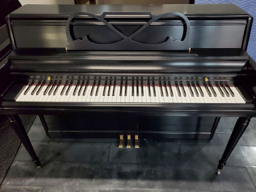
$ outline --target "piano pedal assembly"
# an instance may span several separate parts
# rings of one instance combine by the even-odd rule
[[[126,147],[127,148],[132,148],[132,138],[131,134],[127,134]],[[121,134],[119,136],[119,144],[118,148],[124,148],[124,136],[125,135]],[[139,137],[136,133],[134,136],[134,146],[135,148],[139,148]]]

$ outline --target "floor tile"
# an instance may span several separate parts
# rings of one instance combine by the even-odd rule
[[[75,180],[77,176],[79,167],[79,164],[75,163],[67,163],[53,162],[46,164],[43,168],[37,169],[33,163],[31,162],[14,162],[9,171],[5,179],[3,184],[14,185],[30,185],[34,186],[55,185],[74,185]]]
[[[95,192],[95,189],[90,189],[86,187],[76,186],[46,186],[44,187],[42,192]]]
[[[139,151],[138,162],[138,163],[145,164],[152,164],[171,165],[176,165],[179,163],[180,145],[172,143],[166,142],[157,142],[153,143],[145,142],[144,143],[143,142],[138,150]]]
[[[238,118],[236,117],[221,117],[217,128],[216,131],[216,133],[231,133],[233,129]]]
[[[37,186],[16,186],[2,185],[0,188],[0,192],[43,192],[43,187]]]
[[[225,167],[225,171],[218,177],[215,173],[215,168],[211,166],[199,166],[197,165],[193,167],[189,166],[176,167],[170,166],[160,166],[147,165],[138,167],[138,171],[140,174],[138,183],[139,187],[143,188],[156,189],[166,189],[170,190],[174,189],[178,189],[182,191],[187,190],[204,190],[206,191],[210,189],[212,191],[242,191],[247,190],[251,191],[256,189],[255,188],[247,171],[246,168],[230,167]]]
[[[47,136],[43,127],[41,124],[36,124],[34,123],[31,128],[29,132],[28,131],[28,135],[31,141],[50,141],[50,138]]]
[[[247,167],[247,169],[250,175],[256,189],[256,167]]]
[[[77,186],[85,186],[88,188],[104,188],[102,189],[109,188],[136,188],[138,183],[138,178],[137,165],[121,164],[108,164],[104,165],[92,164],[91,165],[87,164],[81,164],[78,176]]]
[[[138,156],[139,150],[140,149],[130,148],[125,148],[127,147],[121,148],[117,148],[119,147],[115,144],[111,144],[110,149],[109,158],[109,162],[112,163],[137,163]]]
[[[67,162],[73,162],[96,163],[106,163],[108,160],[108,156],[110,144],[96,143],[85,143],[63,142],[32,142],[32,144],[36,153],[41,161],[46,162],[58,161]],[[15,159],[17,161],[30,161],[31,159],[26,150],[22,145]]]

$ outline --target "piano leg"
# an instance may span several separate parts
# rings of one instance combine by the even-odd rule
[[[50,136],[48,131],[48,127],[46,123],[45,119],[43,115],[39,115],[39,117],[44,129],[47,136],[50,138]]]
[[[217,174],[220,175],[223,167],[225,166],[226,162],[234,148],[249,124],[251,117],[240,117],[237,121],[233,131],[231,135],[225,150],[221,159],[219,162],[219,164],[217,170]]]
[[[30,155],[33,161],[37,167],[37,168],[41,168],[42,166],[34,150],[28,137],[24,127],[18,115],[8,115],[8,119],[10,124],[17,135]]]

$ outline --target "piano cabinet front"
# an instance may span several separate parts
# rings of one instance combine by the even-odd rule
[[[215,117],[202,117],[192,116],[188,117],[166,116],[153,116],[137,115],[117,113],[88,112],[86,113],[74,113],[68,114],[46,115],[43,116],[47,127],[47,134],[52,138],[114,138],[118,139],[120,135],[124,135],[131,134],[133,138],[135,134],[138,134],[140,139],[198,139],[207,140],[212,138],[217,125],[216,121],[218,122]]]

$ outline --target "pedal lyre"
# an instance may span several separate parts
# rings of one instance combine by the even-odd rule
[[[123,148],[123,135],[118,136],[120,137],[119,140],[119,148]]]
[[[139,148],[139,139],[138,135],[135,135],[135,148]]]
[[[131,148],[131,135],[128,134],[127,137],[127,148]]]

